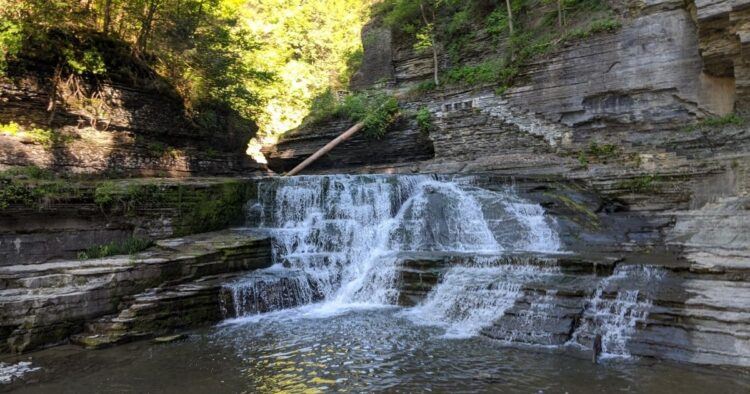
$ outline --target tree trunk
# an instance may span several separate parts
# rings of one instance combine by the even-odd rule
[[[104,10],[103,31],[104,35],[108,35],[110,27],[111,21],[111,12],[112,0],[107,0],[105,1]]]
[[[139,33],[136,45],[140,52],[145,52],[147,45],[148,38],[150,34],[154,17],[159,5],[159,0],[150,0],[148,10],[146,15],[142,22],[141,29]]]
[[[359,122],[320,149],[283,176],[294,176],[316,160],[327,153],[343,141],[347,140],[349,138],[364,127],[364,122]]]
[[[506,4],[508,16],[508,23],[510,35],[513,35],[514,30],[513,25],[513,20],[512,9],[511,5],[510,0],[506,0]]]
[[[430,29],[430,38],[433,56],[433,70],[434,82],[436,86],[440,86],[439,75],[439,62],[437,44],[434,29],[434,27]],[[430,23],[427,18],[423,3],[420,1],[420,8],[423,20],[426,26],[430,27]],[[435,19],[434,11],[433,12],[433,23]]]
[[[58,63],[55,68],[54,74],[52,80],[52,86],[49,95],[49,100],[47,110],[50,114],[49,115],[47,124],[50,126],[53,124],[55,118],[56,112],[56,107],[58,92],[58,88],[61,80],[62,70],[62,65]]]

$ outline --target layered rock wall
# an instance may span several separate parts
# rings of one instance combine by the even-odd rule
[[[221,319],[220,284],[250,270],[271,266],[271,247],[268,239],[243,233],[218,232],[162,241],[155,248],[130,256],[120,256],[82,261],[74,260],[32,265],[16,265],[0,267],[0,352],[23,352],[68,341],[72,335],[83,333],[78,342],[94,347],[167,333],[174,329],[194,327]]]
[[[30,74],[12,79],[0,78],[0,124],[14,122],[28,130],[36,128],[46,130],[49,135],[43,140],[19,133],[15,135],[0,132],[0,170],[7,167],[34,165],[65,173],[114,174],[133,176],[246,175],[258,171],[259,166],[244,153],[248,142],[257,129],[253,123],[242,119],[238,114],[217,110],[213,119],[219,132],[203,129],[190,120],[181,101],[168,92],[111,83],[86,84],[82,87],[91,98],[66,98],[56,91],[49,79],[43,75]]]
[[[153,240],[220,229],[241,222],[245,202],[255,196],[255,183],[248,179],[242,180],[217,178],[195,179],[187,181],[165,180],[123,180],[119,181],[70,183],[71,190],[47,195],[43,200],[12,204],[0,209],[0,267],[23,264],[35,264],[57,259],[75,258],[78,253],[92,247],[125,241],[133,237]],[[44,188],[44,184],[30,186],[31,190]]]

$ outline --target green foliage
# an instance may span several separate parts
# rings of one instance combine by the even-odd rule
[[[507,12],[507,7],[504,0],[502,0],[495,4],[495,8],[485,19],[485,27],[487,31],[491,36],[496,37],[503,35],[507,35],[509,32],[509,20]],[[522,0],[511,0],[511,7],[513,15],[517,17],[520,12],[526,7],[528,1]]]
[[[0,172],[0,210],[6,209],[11,205],[20,205],[29,208],[41,209],[53,201],[79,197],[82,192],[77,186],[56,178],[50,171],[33,166],[13,168]]]
[[[652,175],[645,175],[637,177],[622,182],[618,185],[620,188],[629,190],[632,192],[648,192],[656,190],[655,182],[659,180],[658,176]]]
[[[0,123],[0,133],[8,135],[14,136],[18,135],[19,132],[23,132],[21,127],[18,123],[14,122],[10,122],[6,124],[4,124]]]
[[[609,32],[613,32],[622,27],[621,22],[612,18],[604,19],[592,21],[588,26],[572,29],[567,32],[564,38],[566,40],[584,39],[600,33]]]
[[[443,81],[449,84],[471,85],[499,83],[498,93],[502,94],[514,81],[524,63],[547,53],[557,45],[571,39],[588,37],[594,34],[614,31],[621,26],[620,22],[609,15],[609,7],[605,0],[564,0],[563,8],[568,24],[559,28],[557,21],[557,6],[541,0],[511,0],[514,32],[510,33],[510,21],[505,1],[411,0],[387,0],[378,9],[386,25],[394,28],[397,32],[411,37],[417,49],[430,48],[434,45],[445,50],[451,67],[445,71]],[[495,38],[496,44],[505,43],[505,53],[476,64],[460,64],[465,54],[473,55],[472,41],[478,26],[483,26],[486,33]],[[423,15],[420,5],[424,6],[425,12]],[[431,39],[438,43],[427,41]]]
[[[619,148],[613,144],[599,144],[593,141],[592,140],[587,150],[579,152],[577,158],[581,165],[586,166],[591,162],[605,162],[616,157],[619,152]]]
[[[104,181],[97,184],[94,193],[94,202],[104,211],[112,211],[121,212],[127,215],[131,215],[135,213],[135,208],[141,205],[152,204],[157,203],[164,198],[164,192],[157,184]]]
[[[22,72],[24,60],[32,60],[61,69],[63,80],[69,75],[95,80],[112,78],[178,93],[198,125],[210,131],[220,130],[216,109],[228,108],[257,121],[263,135],[276,135],[296,127],[309,112],[313,98],[330,88],[333,92],[344,89],[363,59],[359,28],[368,20],[372,0],[142,0],[82,1],[0,0],[0,74],[6,63]]]
[[[0,179],[6,178],[23,178],[35,180],[51,180],[55,179],[55,175],[52,171],[32,165],[30,166],[18,167],[14,167],[0,172]]]
[[[445,80],[447,83],[456,84],[473,85],[491,83],[509,83],[519,70],[518,66],[514,64],[508,64],[503,60],[495,59],[474,65],[468,65],[452,68],[446,71]]]
[[[422,107],[417,111],[416,118],[417,124],[420,130],[423,134],[427,134],[434,129],[434,125],[432,120],[432,116],[430,112],[426,107]]]
[[[58,133],[51,130],[33,127],[34,128],[25,128],[15,122],[10,122],[6,124],[0,124],[0,134],[21,137],[26,139],[31,142],[39,144],[46,148],[50,148],[56,145],[65,144],[71,142],[74,137]]]
[[[734,113],[731,113],[723,116],[711,117],[706,118],[695,124],[684,127],[683,130],[687,132],[690,132],[702,129],[713,128],[720,128],[728,126],[740,126],[744,125],[746,120],[742,117]]]
[[[122,241],[115,241],[105,244],[92,247],[78,253],[77,258],[81,260],[100,258],[117,255],[132,255],[142,251],[154,245],[154,244],[151,240],[133,237],[127,239]]]
[[[270,83],[254,84],[252,87],[264,101],[256,118],[263,134],[278,135],[297,126],[309,114],[319,112],[320,106],[313,103],[314,99],[328,90],[334,92],[346,89],[349,78],[360,65],[362,54],[362,45],[360,37],[361,26],[369,19],[370,0],[266,0],[245,2],[250,34],[257,38],[258,48],[248,53],[247,58],[255,68],[272,73],[276,76]]]
[[[364,124],[363,133],[369,138],[379,139],[383,138],[389,125],[395,120],[398,115],[399,111],[398,101],[394,97],[384,96],[378,96],[369,105],[366,116],[362,120]]]
[[[415,88],[416,91],[424,93],[425,92],[434,91],[437,87],[433,79],[428,81],[424,81],[419,83]]]
[[[8,58],[12,57],[18,54],[22,47],[23,38],[21,25],[11,20],[4,19],[6,20],[0,20],[0,76],[5,73],[7,66]]]
[[[589,160],[585,152],[582,151],[578,153],[577,159],[582,166],[587,167],[589,163]]]
[[[80,55],[75,53],[73,50],[65,48],[62,52],[65,58],[67,64],[75,73],[80,75],[85,74],[99,75],[104,74],[107,70],[102,55],[95,49],[84,50]]]
[[[30,206],[35,203],[35,199],[30,189],[24,185],[7,178],[0,178],[0,210],[7,209],[12,204],[20,204]]]
[[[336,96],[333,91],[329,88],[314,98],[313,99],[311,104],[310,115],[307,121],[314,124],[324,120],[332,118],[338,115],[339,111],[339,103]]]
[[[498,36],[504,34],[509,31],[509,27],[508,18],[507,12],[505,8],[500,7],[494,11],[487,17],[486,22],[486,29],[488,33],[492,36]]]
[[[313,111],[306,121],[309,124],[316,124],[334,118],[344,118],[354,122],[364,122],[363,132],[368,138],[381,139],[385,134],[388,127],[396,118],[399,112],[398,101],[393,97],[385,94],[373,92],[364,92],[348,95],[338,101],[331,91],[327,91],[313,100]]]
[[[600,145],[592,141],[589,146],[588,151],[589,154],[598,158],[603,159],[610,158],[616,155],[618,150],[617,146],[613,144],[604,144]]]

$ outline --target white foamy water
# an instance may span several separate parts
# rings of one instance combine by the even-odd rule
[[[259,201],[252,204],[250,224],[268,230],[274,239],[275,274],[280,266],[296,279],[279,284],[262,271],[229,286],[234,300],[235,316],[258,313],[259,307],[276,303],[271,309],[291,307],[284,296],[277,302],[262,294],[265,286],[302,288],[284,290],[285,294],[298,295],[297,304],[323,300],[317,307],[323,311],[349,310],[353,307],[369,307],[395,304],[398,294],[396,286],[398,255],[407,252],[450,252],[495,255],[511,250],[556,251],[560,250],[560,241],[542,207],[519,198],[511,188],[493,192],[473,185],[471,179],[445,180],[430,176],[362,176],[335,175],[299,177],[270,180],[259,185]],[[479,264],[450,268],[425,303],[414,310],[412,316],[429,315],[433,323],[448,326],[449,335],[470,335],[500,316],[514,301],[524,280],[537,274],[538,268]],[[300,279],[303,272],[307,280]]]
[[[33,367],[31,362],[19,362],[15,364],[9,364],[0,362],[0,384],[7,384],[19,378],[28,373],[36,371],[40,369],[39,367]]]
[[[447,271],[442,280],[428,296],[425,302],[405,312],[404,315],[416,323],[441,326],[446,328],[445,336],[452,338],[464,338],[474,336],[504,314],[506,310],[513,306],[522,293],[523,284],[544,275],[558,272],[557,268],[518,264],[498,264],[490,259],[480,259],[471,265],[452,267]]]
[[[645,322],[652,307],[652,302],[642,290],[652,289],[664,276],[664,271],[658,268],[647,266],[618,266],[613,274],[601,281],[588,303],[584,312],[582,322],[572,337],[569,343],[589,349],[589,344],[596,335],[602,335],[602,356],[606,358],[627,358],[631,356],[626,345],[636,330],[637,324]],[[614,298],[605,297],[605,292],[612,291],[614,287],[616,292]]]

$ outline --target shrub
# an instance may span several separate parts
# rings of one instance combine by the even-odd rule
[[[116,255],[132,255],[153,246],[153,242],[151,240],[133,237],[132,237],[122,241],[114,241],[106,244],[94,246],[78,253],[78,259],[83,260],[106,257]]]
[[[425,107],[421,107],[418,111],[416,115],[416,119],[419,129],[422,133],[427,134],[434,129],[434,125],[432,121],[432,117],[430,111]]]
[[[692,125],[686,126],[683,130],[688,132],[706,128],[718,128],[728,126],[740,126],[745,123],[745,119],[737,114],[731,113],[723,116],[711,117],[704,119],[697,123]]]
[[[12,136],[26,137],[30,140],[43,146],[49,148],[57,144],[64,144],[72,141],[74,137],[60,134],[48,129],[36,128],[27,129],[14,122],[10,122],[6,124],[0,124],[0,133]]]
[[[364,126],[363,131],[366,137],[370,138],[381,139],[385,134],[389,125],[394,121],[397,116],[399,111],[398,102],[394,97],[387,96],[383,96],[378,98],[374,101],[374,105],[368,108],[368,112],[363,119]]]
[[[565,36],[565,40],[580,39],[587,38],[599,33],[608,32],[613,32],[619,29],[623,25],[619,21],[613,18],[607,18],[593,21],[587,26],[583,28],[571,29]]]
[[[18,24],[10,20],[2,20],[0,23],[0,76],[5,73],[8,63],[8,59],[20,52],[23,42],[22,27]]]
[[[655,190],[655,186],[654,182],[659,179],[654,175],[644,175],[625,181],[621,182],[619,186],[621,188],[630,190],[632,192],[644,192],[651,191]]]
[[[363,132],[367,137],[379,139],[384,136],[388,126],[395,120],[399,111],[398,102],[394,97],[380,93],[363,92],[349,95],[338,101],[332,93],[328,92],[316,98],[316,112],[312,112],[307,123],[314,124],[335,118],[344,118],[356,122],[364,122]]]

